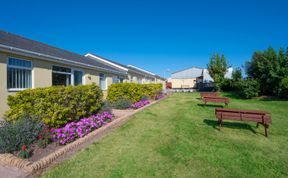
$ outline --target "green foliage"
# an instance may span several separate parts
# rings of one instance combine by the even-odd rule
[[[230,79],[224,78],[224,79],[221,84],[221,90],[224,91],[233,91],[237,90],[237,88],[239,84],[242,80],[242,72],[241,68],[237,68],[233,71],[232,75],[232,79]]]
[[[32,89],[26,90],[19,92],[14,96],[8,96],[8,104],[10,107],[6,114],[6,120],[10,121],[14,121],[18,120],[26,114],[34,118],[40,118],[43,122],[51,127],[60,127],[71,121],[76,121],[83,117],[89,116],[95,114],[100,108],[102,104],[103,100],[103,95],[101,90],[98,86],[93,84],[93,85],[74,86],[62,87],[64,86],[56,87],[52,87]]]
[[[246,99],[252,99],[250,98],[259,96],[260,90],[260,86],[257,80],[251,79],[246,79],[248,80],[243,80],[239,82],[238,83],[238,87],[237,85],[238,92],[240,96]]]
[[[286,55],[283,48],[280,48],[279,52],[278,53],[271,47],[264,51],[265,52],[258,51],[253,54],[251,61],[246,63],[246,71],[249,78],[253,78],[259,81],[261,90],[261,94],[272,95],[279,95],[280,93],[280,83],[283,78],[288,77],[288,50],[286,50]]]
[[[162,90],[162,84],[144,84],[126,83],[121,83],[117,84],[112,84],[108,89],[108,94],[107,99],[113,104],[119,99],[123,98],[126,99],[130,100],[133,103],[137,102],[141,100],[143,95],[149,96],[150,98],[154,98],[158,92]]]
[[[142,89],[142,92],[143,90],[142,97],[143,95],[147,96],[151,98],[155,98],[158,92],[162,91],[162,84],[143,84],[141,85]]]
[[[21,150],[18,154],[18,156],[24,159],[26,159],[30,157],[30,152],[27,150]]]
[[[221,91],[234,91],[235,89],[233,82],[233,80],[229,79],[224,79],[221,84]]]
[[[227,62],[224,55],[222,54],[220,58],[220,55],[216,53],[212,56],[208,65],[207,66],[209,73],[209,75],[213,78],[215,85],[216,90],[219,91],[221,87],[221,85],[224,79],[225,73],[227,72],[228,66]]]
[[[281,97],[288,98],[288,77],[284,78],[281,80],[280,87],[280,93]]]
[[[25,116],[14,123],[10,122],[4,122],[1,124],[0,131],[0,153],[11,153],[20,149],[21,146],[25,145],[29,145],[33,143],[37,138],[41,132],[43,128],[43,123],[35,120],[33,120],[27,116]]]
[[[242,80],[242,72],[241,68],[236,68],[232,73],[232,81],[235,82],[233,83],[238,82]]]
[[[99,111],[99,113],[108,112],[108,113],[112,113],[112,106],[109,101],[105,100],[102,105]]]
[[[116,109],[126,109],[131,108],[129,107],[133,104],[132,103],[129,99],[124,98],[120,98],[113,103],[113,107]]]

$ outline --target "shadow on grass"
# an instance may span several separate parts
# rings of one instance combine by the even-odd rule
[[[282,98],[274,96],[264,96],[259,99],[261,101],[288,101],[288,98]]]
[[[233,122],[226,122],[224,120],[221,127],[225,127],[233,129],[244,129],[252,131],[253,133],[257,133],[251,126],[251,125],[245,123]],[[220,130],[219,126],[218,121],[214,120],[204,119],[204,121],[203,122],[208,125],[211,126],[216,129],[220,131]]]
[[[223,108],[225,107],[223,105],[209,104],[204,105],[206,104],[197,104],[198,106],[205,107],[209,107],[220,108],[218,107]]]

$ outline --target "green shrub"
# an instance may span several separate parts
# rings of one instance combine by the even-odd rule
[[[126,109],[131,108],[129,107],[133,104],[132,103],[129,99],[121,98],[117,100],[113,103],[113,107],[116,109]]]
[[[142,84],[143,95],[148,96],[151,98],[155,98],[158,92],[161,91],[162,91],[162,84]]]
[[[258,81],[253,79],[246,79],[248,80],[243,80],[238,82],[237,91],[238,89],[238,94],[242,97],[246,99],[250,99],[250,98],[259,96],[260,90],[260,86]]]
[[[284,78],[281,80],[280,87],[280,93],[281,97],[288,98],[288,78]]]
[[[14,123],[10,122],[4,122],[1,124],[0,131],[0,153],[11,153],[14,151],[20,150],[22,146],[27,145],[25,146],[32,144],[37,138],[41,132],[43,128],[44,124],[41,122],[34,120],[33,120],[27,116],[25,116]]]
[[[231,79],[227,79],[225,78],[221,84],[221,90],[225,92],[228,91],[233,91],[234,90],[233,81]]]
[[[150,98],[150,97],[146,95],[142,95],[141,100],[149,100]]]
[[[93,85],[74,86],[62,87],[64,86],[56,87],[52,87],[33,89],[26,90],[19,92],[14,96],[8,96],[8,105],[10,106],[10,110],[7,111],[5,115],[7,121],[15,121],[22,117],[26,114],[34,118],[40,118],[43,122],[51,127],[60,127],[71,121],[76,121],[83,117],[89,116],[95,114],[100,108],[102,104],[103,100],[103,94],[101,90],[98,86],[93,84]]]
[[[105,100],[107,101],[104,101],[99,111],[99,113],[108,112],[108,113],[112,113],[112,106],[109,101]]]
[[[153,98],[155,97],[157,92],[162,90],[162,84],[144,84],[126,83],[122,83],[118,84],[112,84],[108,89],[108,94],[107,98],[113,105],[118,99],[123,98],[130,100],[133,103],[137,102],[141,100],[143,95],[150,96],[148,97]]]

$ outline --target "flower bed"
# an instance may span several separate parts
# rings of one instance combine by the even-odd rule
[[[88,118],[84,118],[77,122],[73,122],[69,123],[65,126],[63,128],[53,129],[52,134],[53,141],[61,145],[66,145],[64,144],[70,143],[74,141],[78,138],[82,138],[83,137],[94,130],[112,121],[112,115],[106,112],[103,112],[105,113],[95,115]]]
[[[159,100],[165,97],[166,96],[162,93],[160,93],[156,95],[155,100]]]
[[[131,108],[134,109],[138,109],[144,107],[146,105],[150,104],[150,101],[148,100],[142,100],[140,101],[135,103],[131,105]]]

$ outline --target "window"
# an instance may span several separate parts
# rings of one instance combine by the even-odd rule
[[[107,89],[106,78],[105,74],[101,74],[99,75],[100,79],[100,87],[102,90],[106,90]]]
[[[119,77],[118,76],[114,76],[112,79],[112,82],[113,84],[120,83]]]
[[[118,83],[123,83],[124,79],[118,76],[114,76],[112,79],[112,82],[113,84]]]
[[[7,88],[10,90],[20,90],[30,88],[32,88],[32,63],[31,61],[13,58],[9,58],[8,60],[7,71]]]
[[[61,67],[57,66],[53,66],[52,69],[52,85],[57,86],[57,85],[61,85],[66,86],[71,85],[71,79],[72,73],[70,68]]]
[[[138,84],[142,84],[142,79],[140,78],[138,78]]]
[[[83,83],[83,72],[82,71],[74,70],[73,75],[74,73],[74,84],[75,86],[80,85],[84,84]]]

